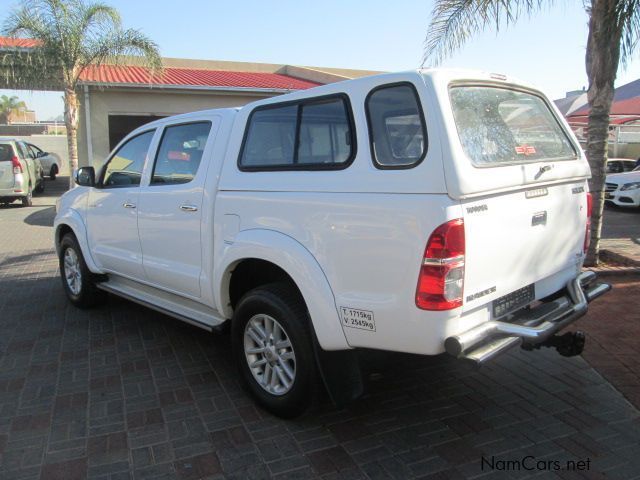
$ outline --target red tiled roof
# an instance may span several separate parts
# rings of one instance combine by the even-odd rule
[[[38,46],[41,42],[37,40],[25,38],[19,38],[1,37],[0,35],[0,48],[32,48]]]
[[[198,69],[176,68],[165,68],[158,76],[151,76],[147,68],[139,66],[123,66],[103,65],[90,67],[81,74],[81,81],[86,83],[113,84],[127,84],[179,86],[222,87],[256,89],[273,89],[298,90],[311,88],[321,84],[275,73],[241,72]]]
[[[161,74],[156,76],[151,76],[146,68],[139,66],[123,66],[103,65],[90,67],[81,74],[81,82],[101,84],[153,85],[168,87],[204,87],[259,89],[300,90],[315,87],[321,84],[275,73],[243,72],[182,68],[165,68]],[[2,37],[0,35],[0,48],[31,48],[40,44],[39,40]]]

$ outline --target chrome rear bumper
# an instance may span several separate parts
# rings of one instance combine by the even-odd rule
[[[448,337],[445,342],[445,348],[448,353],[459,358],[469,360],[479,365],[488,361],[507,350],[522,343],[533,344],[540,344],[585,314],[588,309],[588,303],[612,289],[610,284],[595,282],[596,274],[591,271],[584,271],[566,285],[567,294],[555,300],[541,304],[534,308],[521,310],[513,315],[506,321],[488,321],[458,335]]]

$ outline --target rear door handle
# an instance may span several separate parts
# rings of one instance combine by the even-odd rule
[[[132,203],[126,202],[124,204],[123,202],[123,207],[126,208],[135,209],[136,207],[136,205]]]
[[[199,209],[198,208],[196,205],[188,204],[184,204],[180,206],[180,208],[181,210],[189,212],[195,212]]]

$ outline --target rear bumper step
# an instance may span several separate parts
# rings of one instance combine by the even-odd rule
[[[584,271],[566,285],[567,294],[555,300],[541,304],[534,308],[522,310],[513,315],[508,322],[495,320],[486,322],[458,335],[448,337],[445,342],[445,350],[453,356],[471,361],[479,366],[509,349],[518,345],[527,345],[530,350],[532,346],[541,345],[549,346],[554,344],[550,340],[552,336],[587,313],[589,302],[611,290],[611,285],[596,282],[596,274],[591,271]]]

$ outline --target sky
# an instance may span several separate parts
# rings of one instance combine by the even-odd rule
[[[139,29],[155,41],[164,57],[225,60],[348,68],[387,71],[400,71],[421,67],[424,50],[424,41],[433,6],[433,0],[325,0],[312,2],[296,0],[247,0],[235,1],[203,0],[104,0],[120,11],[125,27]],[[557,0],[554,6],[530,18],[524,18],[498,33],[492,30],[476,35],[441,65],[478,69],[515,76],[539,87],[554,99],[564,97],[566,92],[587,87],[584,59],[588,28],[583,2],[578,0]],[[47,119],[63,113],[61,93],[50,93],[0,90],[0,94],[18,94],[37,114],[38,119]],[[626,69],[620,68],[616,87],[640,78],[640,48]],[[13,0],[0,0],[3,5],[16,6],[20,2]],[[0,12],[0,22],[4,22],[8,9],[2,8]]]

